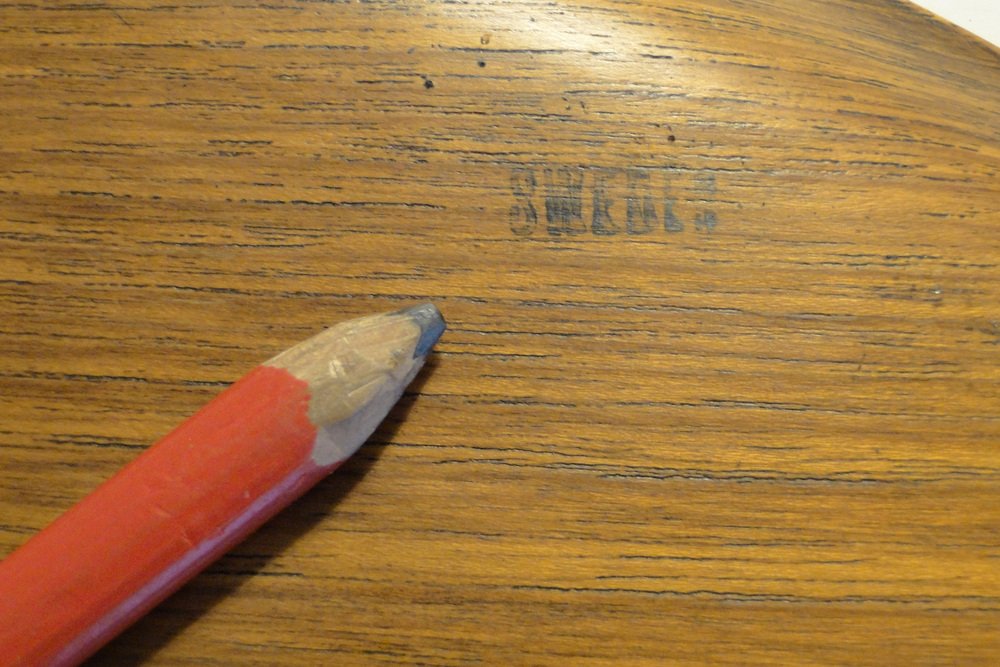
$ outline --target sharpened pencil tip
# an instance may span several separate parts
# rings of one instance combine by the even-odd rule
[[[427,303],[405,309],[399,312],[409,316],[421,328],[421,334],[414,350],[414,357],[424,356],[430,351],[439,339],[447,326],[438,308],[431,303]]]
[[[359,447],[389,411],[424,364],[427,355],[444,331],[445,323],[438,309],[429,303],[391,312],[366,316],[342,322],[272,358],[265,365],[281,368],[307,383],[310,395],[308,413],[310,421],[325,432],[323,443],[314,445],[313,461],[324,466],[345,459]]]

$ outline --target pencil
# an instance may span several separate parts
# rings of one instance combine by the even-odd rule
[[[395,312],[355,319],[333,327],[259,365],[0,563],[0,665],[75,665],[87,657],[350,457],[376,428],[423,365],[426,356],[444,330],[444,322],[435,306],[427,304]]]

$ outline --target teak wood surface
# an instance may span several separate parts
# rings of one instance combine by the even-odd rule
[[[674,663],[987,664],[1000,660],[1000,61],[999,51],[900,0],[763,0],[407,3],[373,2],[163,3],[5,3],[0,13],[0,556],[9,552],[254,365],[337,320],[432,300],[451,324],[424,373],[368,445],[348,465],[98,654],[93,664],[197,664],[658,665]]]

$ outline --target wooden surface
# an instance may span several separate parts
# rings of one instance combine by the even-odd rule
[[[256,363],[336,320],[431,299],[451,324],[422,377],[355,460],[101,652],[93,664],[606,664],[725,663],[986,664],[1000,660],[1000,62],[998,51],[898,0],[773,0],[409,3],[126,3],[7,3],[0,9],[0,553],[7,553]]]

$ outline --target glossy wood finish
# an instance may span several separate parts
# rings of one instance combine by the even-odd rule
[[[422,377],[359,457],[99,654],[96,664],[462,664],[867,663],[988,663],[1000,657],[1000,267],[1000,59],[996,50],[900,1],[801,1],[593,2],[161,4],[7,4],[0,7],[0,395],[0,548],[6,553],[260,360],[335,320],[431,299],[451,324]]]

